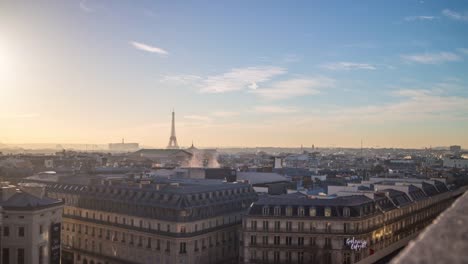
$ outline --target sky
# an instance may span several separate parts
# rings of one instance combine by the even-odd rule
[[[175,109],[177,140],[183,146],[216,147],[242,146],[249,147],[274,146],[359,147],[362,140],[365,147],[394,147],[417,148],[458,144],[468,148],[468,1],[374,1],[266,1],[118,1],[102,0],[64,1],[44,0],[30,1],[0,1],[0,143],[59,143],[98,144],[125,141],[155,147],[165,147],[169,142],[171,111]]]

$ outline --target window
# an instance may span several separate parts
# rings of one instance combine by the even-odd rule
[[[186,243],[185,242],[181,242],[180,245],[180,252],[178,252],[182,254],[186,253]]]
[[[263,215],[269,215],[269,207],[268,206],[264,206],[263,209]]]
[[[9,248],[3,248],[2,251],[2,264],[10,264],[10,261]]]
[[[166,244],[166,252],[170,252],[170,241],[167,241]]]
[[[250,258],[252,261],[256,259],[257,257],[256,251],[254,250],[252,250],[251,253]]]
[[[357,252],[355,254],[355,261],[353,262],[357,262],[361,260],[361,253]]]
[[[280,236],[274,236],[274,245],[280,245]]]
[[[149,236],[147,239],[147,248],[149,248],[150,250],[151,246],[151,239]]]
[[[274,208],[274,215],[277,216],[281,215],[281,207],[277,206]]]
[[[301,232],[305,231],[304,230],[304,222],[299,222],[298,225],[298,230]]]
[[[18,236],[20,237],[24,237],[25,233],[25,228],[23,227],[19,227],[18,230]]]
[[[304,216],[305,212],[304,207],[302,207],[302,206],[298,208],[298,216]]]
[[[351,264],[351,254],[349,252],[345,252],[344,254],[343,252],[343,264]]]
[[[314,207],[310,207],[309,210],[309,215],[312,216],[316,216],[316,208]]]
[[[264,245],[268,245],[268,236],[263,236],[262,239],[262,244]]]
[[[315,246],[316,244],[316,237],[311,237],[310,240],[310,244],[311,246]]]
[[[350,231],[350,225],[351,227],[350,223],[344,223],[343,227],[344,233],[346,233]]]
[[[304,244],[304,237],[298,237],[298,244],[299,246],[303,246]]]
[[[4,226],[3,229],[3,236],[8,237],[10,233],[9,227],[8,226]]]
[[[274,254],[274,263],[279,263],[280,261],[280,253],[279,251],[275,251]]]
[[[263,229],[264,231],[268,231],[269,226],[269,222],[267,221],[263,221]]]
[[[255,221],[253,221],[252,220],[251,225],[252,230],[257,230],[257,222]]]
[[[288,236],[286,238],[286,245],[292,245],[292,237]]]
[[[304,262],[304,252],[298,252],[298,258],[297,260],[299,264],[305,263]]]
[[[286,261],[287,263],[291,263],[292,261],[292,252],[291,251],[287,251],[286,254]]]
[[[293,208],[289,206],[286,208],[286,216],[292,216]]]
[[[331,208],[330,207],[326,207],[325,210],[325,215],[326,217],[330,217],[332,215],[331,210]]]
[[[326,247],[330,247],[331,245],[331,238],[325,238],[325,245]]]
[[[251,240],[250,244],[252,245],[256,245],[257,241],[256,243],[256,236],[251,236]]]
[[[44,246],[40,246],[39,249],[38,264],[44,264]],[[78,255],[78,260],[80,260],[80,255]]]
[[[194,251],[198,251],[199,250],[198,245],[198,240],[195,240],[194,243]]]
[[[280,221],[275,221],[275,226],[274,224],[275,230],[275,231],[279,231],[280,229]]]
[[[39,228],[39,234],[42,235],[43,233],[43,225],[40,225]],[[67,230],[68,228],[68,223],[67,225]]]
[[[288,231],[292,231],[292,222],[288,221],[287,223],[286,221],[286,230]]]
[[[345,217],[349,217],[350,215],[350,209],[348,207],[344,207],[346,208],[343,208],[343,216]]]

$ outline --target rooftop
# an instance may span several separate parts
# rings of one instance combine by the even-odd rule
[[[50,198],[45,196],[41,198],[33,195],[26,192],[18,192],[2,203],[1,204],[2,207],[7,210],[25,210],[38,209],[45,208],[51,206],[61,205],[62,201],[55,199]]]

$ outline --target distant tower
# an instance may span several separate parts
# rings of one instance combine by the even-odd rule
[[[175,113],[173,110],[172,115],[172,119],[171,134],[168,146],[167,145],[167,149],[179,149],[175,132]]]

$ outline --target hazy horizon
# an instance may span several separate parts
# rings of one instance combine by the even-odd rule
[[[166,147],[169,140],[171,111],[176,111],[176,133],[179,145],[190,146],[193,140],[195,146],[242,147],[268,146],[289,147],[360,147],[362,138],[365,147],[414,148],[457,145],[468,146],[468,2],[462,1],[303,1],[293,5],[282,1],[184,2],[126,1],[0,1],[0,135],[0,144],[29,144],[41,142],[60,142],[56,144],[104,144],[121,141],[137,142],[144,146]]]

